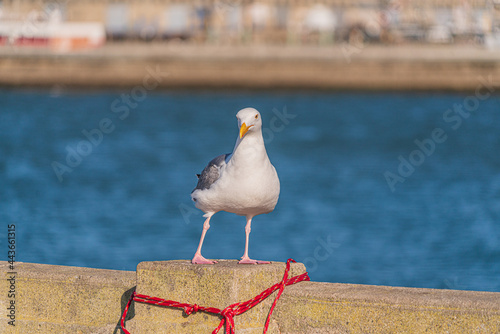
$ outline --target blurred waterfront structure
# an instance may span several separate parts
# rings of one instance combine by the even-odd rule
[[[424,0],[420,1],[360,0],[356,1],[338,0],[208,0],[187,1],[167,0],[0,0],[0,44],[45,44],[52,35],[42,34],[55,20],[61,23],[51,30],[64,30],[71,36],[71,29],[64,24],[76,25],[75,32],[94,30],[93,37],[79,37],[72,43],[94,46],[103,44],[103,39],[99,31],[101,26],[108,41],[140,40],[147,41],[179,41],[196,44],[249,45],[259,44],[282,45],[328,45],[347,42],[356,45],[364,43],[382,43],[386,44],[419,43],[473,44],[495,46],[500,44],[500,0]],[[92,43],[86,43],[85,39],[94,38]]]

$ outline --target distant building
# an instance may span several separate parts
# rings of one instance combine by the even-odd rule
[[[397,43],[418,42],[441,43],[483,43],[486,37],[500,31],[500,0],[424,0],[420,1],[398,0],[314,0],[205,0],[189,1],[167,0],[0,0],[0,23],[15,20],[23,22],[48,20],[56,10],[60,14],[62,22],[95,23],[103,26],[109,41],[132,40],[182,41],[192,43],[233,44],[318,44],[325,45],[342,42],[359,43]]]

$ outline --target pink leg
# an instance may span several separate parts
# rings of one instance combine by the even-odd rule
[[[247,223],[245,227],[246,237],[245,251],[243,256],[239,262],[237,263],[242,264],[268,264],[271,262],[267,261],[261,261],[250,259],[248,255],[249,241],[249,237],[251,230],[251,221],[253,217],[249,216],[247,216]]]
[[[191,262],[194,264],[212,264],[217,263],[217,261],[205,259],[201,254],[201,250],[204,239],[207,231],[210,227],[209,221],[210,221],[211,216],[212,215],[208,216],[204,223],[201,238],[199,243],[198,248]]]

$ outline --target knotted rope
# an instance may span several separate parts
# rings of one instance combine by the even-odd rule
[[[125,319],[132,301],[150,304],[160,306],[164,306],[176,308],[182,308],[187,315],[200,311],[222,316],[221,321],[216,329],[211,334],[217,334],[224,324],[226,325],[226,334],[235,334],[235,329],[234,316],[241,314],[252,308],[271,295],[274,291],[279,290],[268,314],[263,333],[266,334],[271,316],[278,301],[285,287],[303,281],[309,281],[310,279],[307,272],[293,277],[289,279],[288,274],[290,267],[290,262],[297,262],[292,259],[287,259],[286,267],[282,281],[272,286],[253,298],[247,301],[233,304],[222,310],[212,307],[205,307],[194,304],[183,303],[140,294],[133,292],[124,310],[120,324],[124,333],[129,334],[131,333],[125,329]]]

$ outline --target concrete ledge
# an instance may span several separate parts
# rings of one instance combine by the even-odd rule
[[[135,272],[49,265],[42,264],[20,263],[15,263],[16,278],[15,283],[16,327],[8,325],[9,320],[6,316],[7,305],[11,299],[6,298],[10,287],[7,279],[9,270],[7,262],[1,261],[0,266],[0,271],[2,275],[0,286],[0,333],[18,333],[22,334],[37,333],[121,333],[115,329],[122,311],[135,285]]]
[[[304,282],[294,286],[287,287],[276,309],[276,313],[273,317],[279,325],[280,333],[475,333],[500,333],[500,293],[408,288],[361,285]]]
[[[285,270],[285,263],[274,263],[266,265],[239,265],[233,260],[221,260],[215,265],[194,265],[187,261],[150,262],[140,263],[137,268],[137,293],[144,294],[181,302],[222,309],[234,303],[248,300],[256,296],[269,287],[281,281]],[[201,312],[186,316],[181,309],[164,308],[138,303],[134,305],[136,317],[130,323],[131,333],[211,333],[218,325],[221,318]],[[270,297],[250,310],[234,318],[237,332],[250,333],[261,333],[269,310],[274,300]],[[306,272],[304,265],[300,263],[291,263],[290,277]]]
[[[282,279],[285,263],[274,263],[267,265],[237,265],[235,261],[223,261],[215,265],[193,265],[186,261],[168,261],[164,262],[143,262],[138,265],[137,274],[133,272],[24,263],[16,263],[16,327],[9,326],[7,316],[8,266],[6,262],[0,262],[2,277],[0,288],[0,333],[93,333],[121,333],[117,326],[124,307],[137,282],[137,292],[177,301],[222,308],[234,303],[248,300]],[[268,333],[292,334],[305,333],[500,333],[500,293],[407,288],[310,282],[301,282],[286,288],[273,314]],[[210,333],[219,325],[220,317],[200,312],[186,316],[182,310],[133,302],[126,325],[132,334],[163,333]],[[276,293],[247,313],[235,317],[236,333],[261,333],[270,306]],[[302,264],[294,264],[292,268],[291,276],[301,274],[305,269]]]

